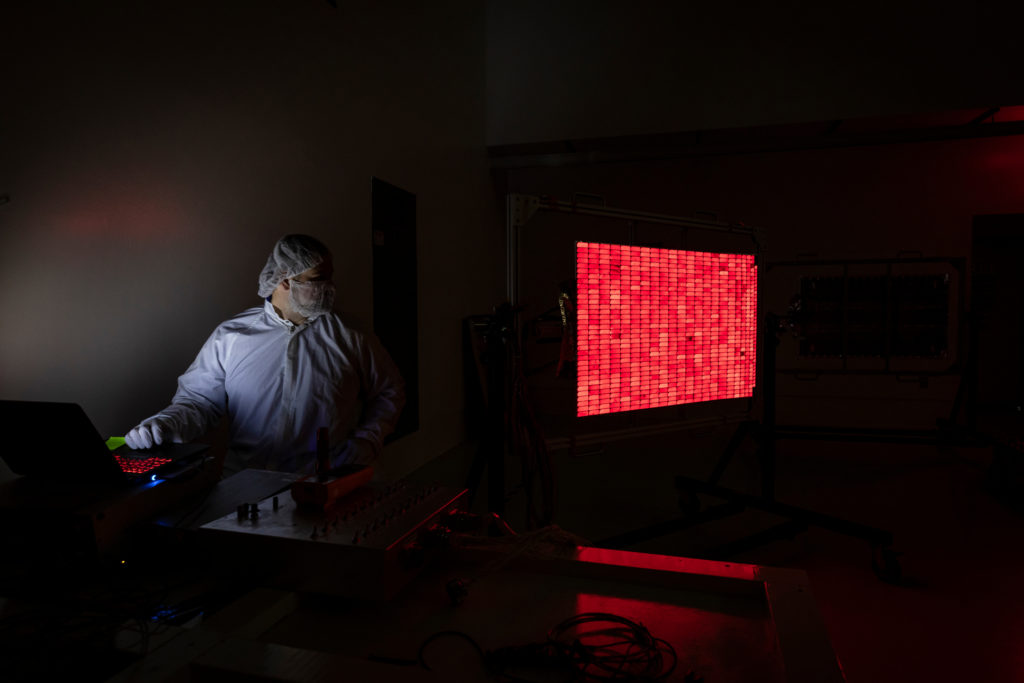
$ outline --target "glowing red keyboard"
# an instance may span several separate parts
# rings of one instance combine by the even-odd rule
[[[123,472],[127,474],[142,474],[168,463],[171,462],[171,458],[160,457],[134,458],[115,454],[115,458],[120,466]]]

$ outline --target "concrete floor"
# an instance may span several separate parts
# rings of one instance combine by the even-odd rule
[[[838,444],[787,444],[780,458],[779,499],[789,500],[889,529],[895,536],[895,548],[902,552],[903,586],[892,586],[877,580],[867,568],[864,544],[823,532],[811,532],[785,565],[802,568],[808,573],[836,650],[851,683],[902,681],[1024,681],[1024,656],[1020,647],[1024,633],[1024,586],[1019,579],[1024,565],[1024,517],[986,491],[987,452],[916,446],[839,445]],[[774,559],[767,550],[736,559],[767,563]]]
[[[1024,558],[1024,516],[1012,506],[1014,495],[994,496],[989,489],[990,449],[939,448],[932,446],[779,441],[776,499],[892,531],[904,575],[900,586],[881,582],[872,571],[867,543],[817,529],[730,558],[738,561],[806,570],[837,655],[850,683],[1024,681]],[[713,456],[680,460],[663,457],[664,450],[680,450],[675,439],[650,439],[606,445],[601,455],[588,459],[555,457],[561,492],[555,522],[587,538],[596,539],[671,518],[676,514],[670,471],[706,478]],[[781,521],[769,515],[749,511],[737,517],[635,544],[630,550],[676,555],[701,555],[707,548]],[[752,458],[737,457],[722,485],[756,492],[756,467]],[[438,464],[423,473],[458,483],[464,480],[467,452],[462,459]],[[522,525],[515,498],[509,504],[508,519],[519,529]]]
[[[1024,518],[986,491],[987,452],[933,447],[796,442],[780,442],[777,499],[892,531],[904,575],[900,586],[879,581],[871,570],[868,544],[819,529],[736,556],[734,560],[806,570],[837,654],[850,683],[893,683],[911,681],[1024,681],[1024,651],[1018,646],[1024,636],[1024,584],[1019,579],[1024,568]],[[672,553],[671,537],[636,546],[637,550]]]

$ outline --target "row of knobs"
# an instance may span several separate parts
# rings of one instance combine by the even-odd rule
[[[436,483],[418,490],[412,497],[405,500],[400,507],[393,508],[381,515],[366,522],[361,530],[357,529],[351,540],[352,544],[357,545],[365,540],[371,532],[384,528],[401,515],[405,514],[413,506],[422,502],[439,490],[440,486]],[[346,523],[354,520],[357,515],[368,510],[377,508],[389,497],[395,493],[406,490],[407,485],[404,481],[386,488],[370,499],[362,501],[333,518],[320,529],[314,525],[311,535],[311,539],[327,534],[331,527],[336,528],[339,522]]]

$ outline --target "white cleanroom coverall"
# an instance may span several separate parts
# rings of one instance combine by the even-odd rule
[[[175,436],[187,442],[207,431],[226,411],[230,425],[230,448],[225,465],[226,475],[246,467],[312,473],[315,466],[317,428],[329,427],[332,467],[347,462],[367,462],[379,454],[383,438],[393,430],[404,402],[404,386],[396,366],[376,339],[347,327],[336,313],[325,313],[298,326],[280,317],[268,299],[262,307],[251,308],[216,327],[190,367],[180,377],[172,404],[151,418],[169,425]],[[356,438],[368,441],[370,448],[356,448]]]

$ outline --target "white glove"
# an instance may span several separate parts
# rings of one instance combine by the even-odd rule
[[[180,444],[181,440],[169,426],[158,420],[149,420],[133,428],[125,437],[126,444],[133,449],[148,449],[166,442],[176,442]]]

